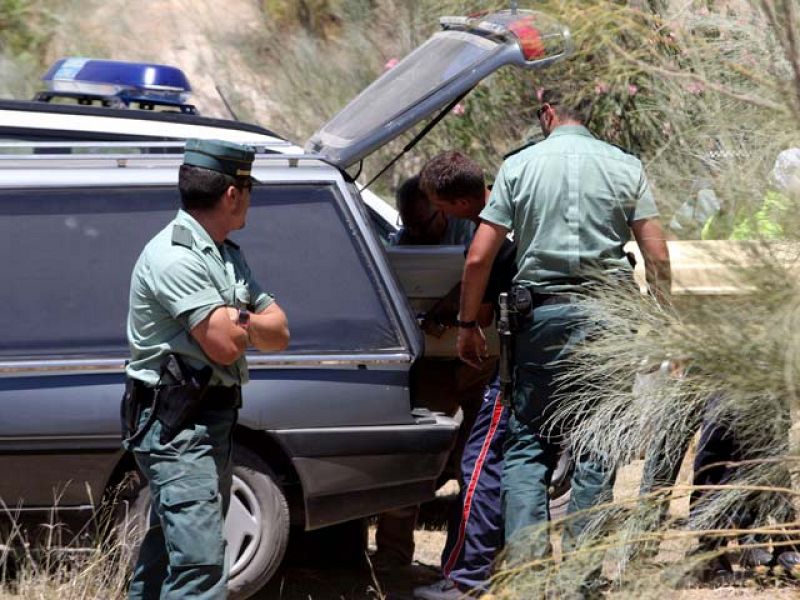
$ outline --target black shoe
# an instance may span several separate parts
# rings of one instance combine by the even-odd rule
[[[709,559],[705,562],[698,565],[693,572],[693,578],[700,584],[727,584],[732,582],[734,578],[733,568],[729,560],[725,554],[720,554]]]
[[[758,547],[744,549],[740,554],[739,559],[740,566],[746,569],[758,570],[768,568],[774,563],[774,558],[773,554],[764,548]]]
[[[800,552],[789,550],[778,553],[776,561],[776,567],[781,567],[787,575],[795,579],[800,579]]]
[[[600,600],[606,596],[605,592],[609,591],[612,586],[611,580],[602,575],[596,575],[589,581],[583,583],[579,589],[580,597],[584,600]]]

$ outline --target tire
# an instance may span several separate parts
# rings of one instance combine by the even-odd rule
[[[230,504],[224,530],[227,543],[226,558],[229,562],[228,599],[233,600],[242,600],[253,595],[267,583],[281,564],[288,543],[290,524],[288,504],[275,475],[261,457],[244,447],[234,444],[233,457],[233,481]],[[123,537],[121,547],[129,549],[132,565],[138,555],[138,548],[145,530],[151,502],[150,492],[141,474],[137,472],[128,478],[124,500],[118,504],[118,531]]]
[[[242,446],[234,445],[233,457],[234,467],[230,506],[225,525],[225,534],[228,545],[226,553],[230,567],[228,586],[230,600],[239,600],[250,597],[266,584],[281,564],[288,543],[290,527],[290,518],[287,500],[275,476],[265,461],[258,455]]]

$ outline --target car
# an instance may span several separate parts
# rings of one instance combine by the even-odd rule
[[[292,343],[287,351],[276,354],[249,353],[250,377],[234,440],[235,478],[231,508],[227,522],[233,593],[247,594],[261,586],[279,564],[292,521],[312,530],[431,498],[458,426],[457,420],[411,408],[407,370],[422,351],[421,334],[362,204],[357,202],[339,170],[312,156],[258,153],[253,169],[255,179],[247,228],[231,237],[246,250],[250,266],[281,302],[291,323]],[[0,498],[23,511],[49,511],[56,501],[61,514],[92,511],[95,501],[115,491],[136,469],[132,457],[120,448],[119,405],[127,347],[125,329],[130,272],[141,248],[170,219],[178,205],[176,189],[181,143],[170,154],[38,155],[32,160],[11,155],[0,157],[0,245],[4,256],[13,257],[4,271],[11,282],[0,294],[4,309],[0,347],[0,468],[6,473],[27,473],[27,477],[5,477],[0,484]],[[136,483],[125,492],[133,513],[143,515],[149,503],[147,488]]]
[[[101,500],[116,498],[126,527],[143,524],[150,498],[131,456],[121,450],[118,413],[127,349],[125,330],[130,272],[141,248],[171,217],[178,205],[177,174],[186,137],[206,137],[251,144],[257,151],[248,227],[231,237],[244,248],[254,274],[277,296],[291,323],[292,343],[284,353],[247,355],[251,374],[234,439],[234,482],[231,509],[226,522],[231,598],[246,598],[268,581],[280,564],[292,524],[314,530],[430,499],[455,437],[459,420],[414,407],[408,371],[430,351],[416,321],[419,300],[429,302],[459,279],[464,249],[421,248],[408,250],[401,261],[386,247],[398,223],[395,209],[360,187],[346,171],[372,152],[454,102],[502,65],[540,69],[571,53],[569,31],[542,13],[513,10],[442,20],[442,30],[379,79],[300,147],[260,127],[190,113],[0,100],[0,248],[8,259],[0,320],[0,465],[4,473],[27,474],[0,480],[0,500],[24,514],[45,515],[56,505],[61,515],[89,516]],[[423,286],[412,282],[438,252],[446,264]]]

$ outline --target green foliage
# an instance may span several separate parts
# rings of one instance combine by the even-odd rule
[[[47,41],[48,32],[53,23],[52,17],[45,7],[43,0],[0,0],[0,52],[12,55],[30,55],[37,56],[42,52]]]
[[[56,22],[51,12],[46,8],[44,0],[0,0],[0,97],[29,97],[32,93],[34,84],[43,67],[42,62],[49,36]]]

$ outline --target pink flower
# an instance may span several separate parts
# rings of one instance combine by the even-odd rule
[[[385,70],[389,70],[395,67],[400,62],[399,59],[395,58],[391,58],[385,63],[384,68]]]
[[[635,96],[638,92],[639,89],[637,85],[633,84],[629,84],[628,87],[628,92],[629,96]]]
[[[597,95],[601,95],[606,93],[608,92],[610,88],[608,84],[604,82],[601,81],[596,84],[595,88],[595,92]]]
[[[698,95],[702,94],[705,90],[705,85],[700,81],[695,80],[688,83],[685,87],[686,91],[694,95]]]
[[[540,87],[536,89],[536,97],[539,102],[541,102],[543,98],[544,90],[545,92],[544,88]]]
[[[463,104],[459,102],[451,109],[451,113],[457,116],[462,116],[465,114],[466,110],[464,104]]]

